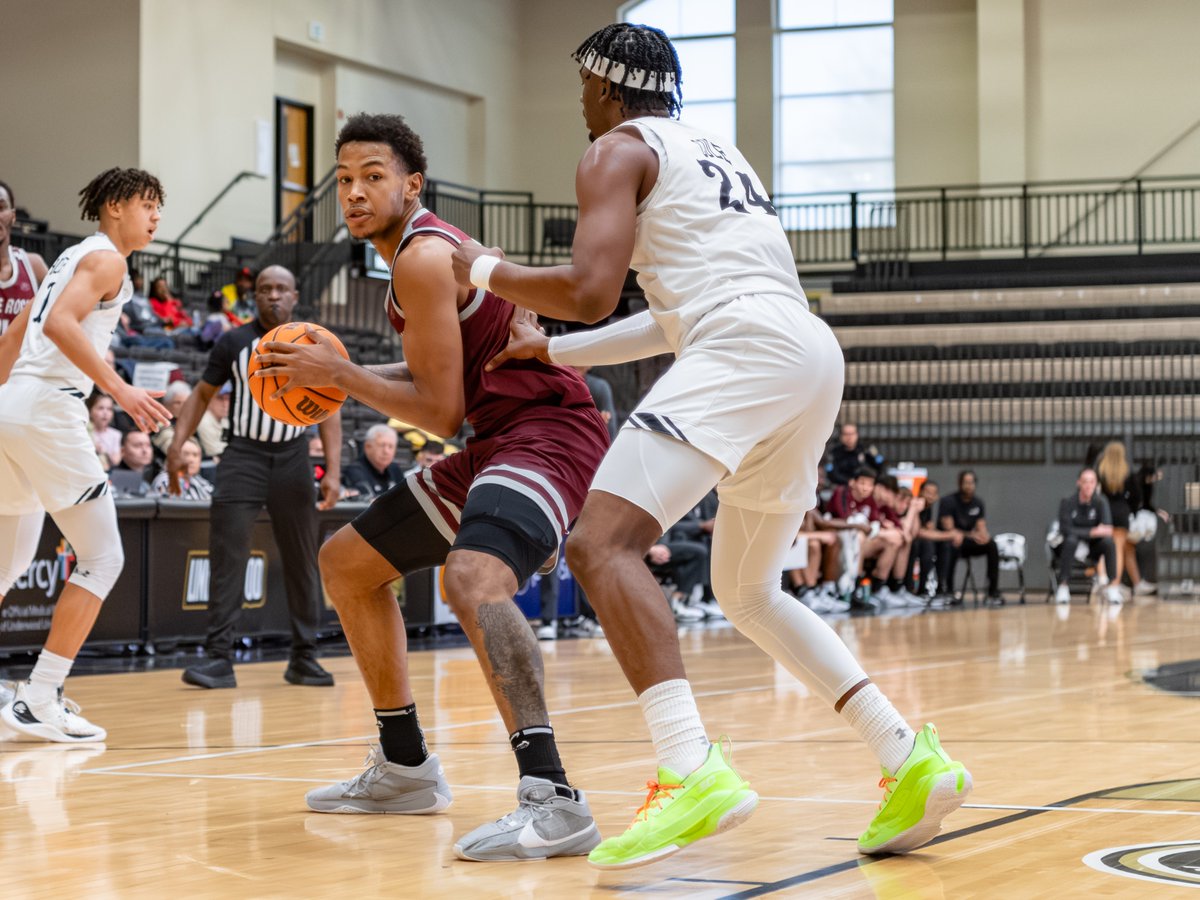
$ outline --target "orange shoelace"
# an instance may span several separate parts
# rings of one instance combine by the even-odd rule
[[[894,777],[884,775],[880,780],[878,784],[879,788],[884,789],[885,795],[878,808],[882,809],[885,804],[890,797],[891,787],[898,780]]]
[[[652,804],[661,809],[661,802],[659,798],[663,796],[671,797],[671,791],[682,788],[683,784],[661,784],[653,780],[647,780],[646,785],[648,793],[645,801],[635,814],[634,824],[647,816]]]

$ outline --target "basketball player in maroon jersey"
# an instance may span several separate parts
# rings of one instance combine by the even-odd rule
[[[280,376],[285,387],[334,385],[379,411],[441,435],[455,434],[465,416],[476,432],[464,450],[410,476],[324,544],[320,556],[322,576],[375,707],[381,742],[361,776],[307,794],[309,808],[320,812],[425,813],[443,810],[452,798],[437,757],[426,751],[407,674],[405,622],[387,585],[399,575],[443,564],[446,597],[474,648],[510,737],[521,775],[516,811],[461,838],[453,849],[462,859],[513,860],[584,855],[601,841],[583,793],[570,788],[556,748],[542,692],[543,663],[534,634],[512,598],[519,586],[555,553],[571,521],[577,516],[608,443],[607,429],[582,378],[569,368],[532,360],[488,372],[484,365],[507,345],[514,306],[489,291],[457,286],[451,266],[452,251],[469,236],[423,209],[420,198],[426,166],[421,140],[398,115],[351,116],[336,141],[339,200],[351,235],[369,239],[381,256],[392,263],[386,313],[402,337],[405,363],[360,367],[343,359],[319,336],[313,346],[272,342],[263,347],[261,376]]]
[[[40,255],[11,246],[11,233],[16,217],[15,203],[12,192],[7,184],[0,180],[0,334],[4,333],[15,318],[34,296],[38,287],[47,273],[47,266]]]

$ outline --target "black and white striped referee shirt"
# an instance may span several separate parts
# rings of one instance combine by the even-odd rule
[[[247,439],[268,444],[281,444],[295,440],[305,432],[306,428],[286,425],[266,415],[250,395],[247,370],[252,350],[267,331],[257,318],[251,322],[225,333],[213,347],[202,380],[218,388],[232,380],[232,394],[229,418],[231,437]]]

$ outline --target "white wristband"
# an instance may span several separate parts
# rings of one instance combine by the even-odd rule
[[[469,280],[473,285],[486,291],[490,290],[490,277],[494,269],[503,260],[491,255],[480,255],[473,263],[470,271]]]

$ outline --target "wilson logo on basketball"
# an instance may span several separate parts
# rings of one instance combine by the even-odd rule
[[[296,409],[298,413],[314,421],[321,421],[330,415],[330,410],[317,403],[309,396],[302,396],[296,404]]]
[[[1195,887],[1200,887],[1200,842],[1176,842],[1143,844],[1099,850],[1083,858],[1084,863],[1096,870],[1139,880]]]

